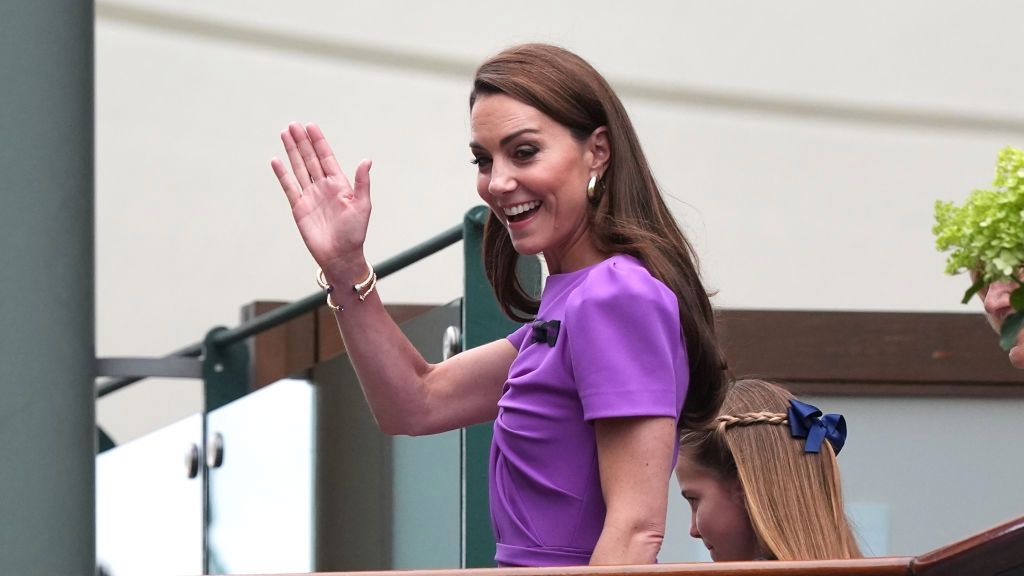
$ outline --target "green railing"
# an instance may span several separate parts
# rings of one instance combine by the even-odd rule
[[[204,415],[249,393],[249,353],[245,340],[323,306],[325,302],[323,292],[316,293],[261,315],[234,328],[218,327],[211,329],[202,341],[182,348],[162,358],[134,359],[118,366],[133,366],[131,376],[114,377],[97,385],[97,397],[105,396],[149,377],[167,375],[202,378],[204,382]],[[462,299],[462,349],[467,349],[504,337],[516,328],[516,324],[502,313],[486,277],[482,255],[483,226],[489,214],[487,207],[479,206],[467,211],[462,223],[374,266],[379,278],[384,278],[459,241],[464,240],[464,291]],[[481,424],[462,430],[462,534],[461,553],[463,567],[493,567],[495,548],[490,522],[487,481],[491,425]],[[540,293],[540,265],[536,258],[522,260],[519,272],[523,286]],[[102,430],[98,430],[101,450],[113,448],[113,443]],[[112,376],[101,359],[99,363],[100,376]]]
[[[304,314],[314,310],[324,304],[323,292],[317,292],[299,300],[266,313],[233,329],[214,329],[205,340],[185,347],[168,354],[166,358],[197,358],[203,355],[203,351],[210,348],[223,349],[239,343],[250,337],[275,327]],[[463,239],[464,234],[463,225],[458,225],[374,266],[380,280]],[[116,378],[102,383],[97,388],[97,396],[102,397],[146,378],[146,376]]]

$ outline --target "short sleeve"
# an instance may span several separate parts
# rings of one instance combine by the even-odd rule
[[[530,331],[531,326],[528,322],[507,336],[507,340],[514,346],[517,351],[521,349],[522,345]]]
[[[674,293],[637,263],[618,261],[594,271],[566,304],[565,325],[574,375],[586,420],[631,416],[679,416],[689,377],[679,318],[678,301]]]

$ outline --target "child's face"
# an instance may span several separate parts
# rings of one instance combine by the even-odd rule
[[[755,560],[759,555],[759,545],[745,507],[742,490],[737,480],[722,479],[711,470],[695,463],[684,451],[680,455],[676,474],[683,496],[689,503],[692,510],[690,535],[703,541],[714,561]]]

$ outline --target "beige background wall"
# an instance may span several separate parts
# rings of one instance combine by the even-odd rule
[[[277,133],[291,120],[320,122],[346,168],[372,157],[374,214],[366,250],[375,262],[456,223],[477,202],[469,160],[466,98],[474,65],[510,43],[539,40],[561,44],[587,57],[620,91],[675,212],[697,246],[719,307],[978,311],[958,304],[965,279],[945,277],[930,231],[934,199],[962,199],[970,189],[989,185],[997,150],[1008,143],[1024,147],[1024,76],[1020,75],[1019,40],[1024,37],[1024,4],[1015,2],[925,1],[887,2],[596,1],[481,3],[190,0],[96,0],[97,127],[97,351],[100,356],[157,355],[199,340],[212,325],[236,325],[239,306],[257,299],[293,300],[315,291],[313,270],[269,167],[269,157],[281,153]],[[200,386],[190,381],[154,380],[99,401],[97,418],[117,440],[124,441],[201,409]],[[935,458],[974,458],[991,422],[1008,429],[1020,422],[1020,403],[975,404],[964,418],[961,400],[912,403],[917,418],[957,422],[965,428]],[[456,247],[380,283],[381,292],[390,302],[445,302],[459,295],[459,253]],[[970,482],[941,475],[931,500],[915,504],[909,519],[933,508],[955,511],[934,521],[966,533],[999,519],[993,504],[973,505],[962,496],[973,491]],[[849,491],[862,501],[909,498],[907,491],[882,494],[877,465],[847,470]],[[873,431],[890,421],[875,412],[886,401],[866,399],[842,403]],[[912,541],[893,540],[892,552],[917,552],[952,535],[943,533]],[[980,467],[1004,460],[1008,447],[982,450]],[[901,507],[892,508],[892,527],[909,537]],[[1006,516],[1024,511],[1019,500]],[[921,470],[901,470],[908,481]]]

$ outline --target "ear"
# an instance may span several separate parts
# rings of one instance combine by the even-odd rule
[[[611,155],[610,142],[608,136],[608,131],[606,126],[600,126],[592,132],[587,141],[587,147],[591,157],[591,171],[602,177],[607,169]]]
[[[730,497],[734,502],[746,508],[746,503],[745,494],[742,485],[738,479],[728,479],[728,489]]]

